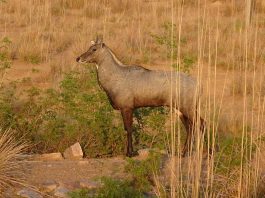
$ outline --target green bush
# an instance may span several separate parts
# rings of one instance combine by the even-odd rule
[[[64,79],[61,83],[61,87],[60,91],[50,89],[43,92],[43,91],[33,87],[25,91],[24,95],[24,100],[18,103],[18,98],[15,97],[16,88],[11,89],[8,87],[1,89],[0,100],[0,123],[3,128],[14,128],[36,145],[34,149],[38,152],[62,151],[68,146],[76,141],[80,142],[87,156],[92,157],[108,155],[114,155],[123,153],[124,147],[125,137],[120,115],[114,113],[104,93],[100,91],[97,85],[95,71],[89,70],[85,73],[72,72],[66,75]],[[119,123],[115,126],[114,121]]]
[[[134,116],[136,120],[134,124],[134,135],[136,144],[136,148],[148,148],[155,147],[161,149],[165,149],[167,138],[167,130],[165,126],[169,111],[168,108],[164,107],[147,107],[143,108],[139,108],[134,111]]]
[[[33,53],[31,54],[25,55],[24,57],[24,61],[34,64],[38,64],[41,63],[42,59],[40,55],[36,53],[37,54]]]
[[[176,25],[169,22],[167,22],[163,24],[162,28],[163,30],[161,34],[151,34],[151,36],[154,40],[159,46],[164,46],[166,50],[167,54],[167,58],[172,58],[174,63],[173,62],[172,67],[183,72],[188,73],[189,73],[193,66],[196,61],[196,60],[195,56],[188,54],[181,54],[180,59],[181,60],[177,61],[178,51],[178,44],[179,41],[184,46],[187,42],[187,38],[182,38],[178,41],[178,39],[174,32],[178,32],[176,30]],[[172,32],[172,28],[173,29],[173,35]]]
[[[69,195],[71,198],[88,198],[89,196],[89,190],[85,189],[77,189],[77,190],[70,192]]]
[[[251,158],[251,153],[253,154],[255,150],[256,149],[254,144],[250,145],[250,137],[248,136],[244,137],[242,145],[242,136],[226,135],[226,136],[222,136],[218,137],[218,142],[220,149],[220,151],[216,153],[215,160],[215,168],[217,173],[221,173],[229,175],[230,171],[241,165],[241,163],[245,164],[248,163]],[[241,161],[241,156],[243,156],[243,158]]]
[[[132,187],[130,182],[126,180],[116,180],[108,178],[103,178],[102,180],[104,185],[103,186],[103,187],[99,189],[94,197],[95,198],[126,198],[124,197],[139,198],[144,197],[142,193],[139,190]]]
[[[155,152],[151,152],[149,157],[147,159],[143,160],[139,160],[131,159],[132,158],[127,159],[128,164],[126,165],[125,170],[132,176],[132,180],[133,186],[141,192],[147,192],[151,190],[151,187],[153,183],[153,174],[159,174],[159,171],[162,163],[160,154]]]
[[[0,89],[0,126],[5,129],[10,128],[20,132],[21,135],[34,144],[33,152],[39,153],[60,151],[61,152],[67,147],[77,141],[79,141],[87,157],[93,157],[112,156],[123,154],[125,150],[126,137],[120,112],[113,110],[105,93],[99,88],[96,75],[96,70],[89,68],[84,72],[71,72],[66,74],[60,85],[60,91],[50,89],[43,91],[35,87],[25,90],[23,94],[23,101],[17,94],[16,88],[18,83],[14,83]],[[138,148],[149,147],[155,147],[164,148],[165,144],[166,134],[164,128],[167,110],[163,108],[148,108],[144,109],[140,109],[135,112],[138,121],[134,125],[134,133],[135,144]]]
[[[70,198],[88,198],[90,197],[97,198],[143,198],[144,194],[137,189],[133,187],[131,182],[128,180],[118,180],[106,177],[103,177],[101,180],[103,184],[103,186],[99,188],[94,190],[80,189],[74,191],[69,193]]]
[[[8,37],[4,37],[0,42],[0,74],[5,70],[9,68],[10,68],[12,62],[8,54],[8,49],[12,42],[11,41]]]

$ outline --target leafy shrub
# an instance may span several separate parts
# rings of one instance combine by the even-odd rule
[[[122,198],[126,197],[139,198],[144,197],[143,194],[136,189],[132,187],[130,182],[126,180],[120,181],[122,180],[116,180],[108,178],[103,178],[102,180],[104,185],[103,186],[103,187],[99,189],[96,193],[96,196],[93,197],[98,198]]]
[[[10,40],[8,37],[4,37],[0,42],[0,74],[4,73],[5,70],[9,68],[10,68],[12,61],[11,61],[9,56],[8,53],[8,48],[12,42]]]
[[[219,173],[229,174],[231,170],[241,165],[242,162],[244,164],[248,162],[250,158],[251,160],[250,153],[254,154],[255,148],[254,144],[250,145],[250,137],[246,136],[243,141],[243,152],[242,149],[242,137],[240,136],[225,135],[227,136],[223,136],[219,137],[219,139],[218,143],[220,147],[220,152],[217,152],[215,157],[216,157],[215,163],[216,167],[216,171]],[[241,161],[241,156],[243,156],[243,158]]]
[[[24,60],[27,62],[34,64],[39,64],[42,60],[40,59],[42,59],[40,55],[41,54],[33,53],[31,54],[24,55]]]
[[[137,146],[141,148],[145,148],[147,147],[149,148],[154,147],[162,149],[165,149],[165,145],[167,133],[166,127],[165,127],[167,116],[169,112],[168,108],[164,107],[147,107],[143,108],[135,109],[134,114],[135,119],[136,117],[136,121],[134,124],[134,132],[135,142],[137,143],[136,147]]]
[[[171,57],[172,54],[174,59],[177,57],[177,40],[176,35],[173,34],[172,36],[171,32],[172,28],[175,29],[176,27],[176,25],[169,22],[167,22],[162,25],[163,30],[162,35],[156,34],[151,34],[151,36],[155,41],[158,44],[166,47],[167,55],[169,57]]]
[[[89,196],[89,190],[85,189],[77,189],[77,190],[70,192],[69,195],[71,198],[88,198]]]
[[[125,140],[124,131],[121,123],[120,115],[115,114],[108,102],[104,93],[98,90],[98,86],[96,86],[96,72],[91,70],[84,74],[73,72],[67,74],[61,84],[61,90],[57,91],[50,89],[44,92],[34,87],[25,91],[25,100],[18,103],[15,96],[16,88],[10,89],[10,87],[1,89],[0,100],[0,123],[3,128],[11,127],[15,129],[25,136],[36,145],[34,150],[41,152],[62,151],[68,146],[78,140],[83,147],[86,154],[90,157],[119,154],[123,153]],[[116,118],[117,126],[113,124]]]
[[[183,72],[188,73],[189,73],[193,66],[193,65],[196,61],[195,57],[189,54],[187,54],[181,55],[179,62],[181,64],[175,63],[176,61],[177,63],[178,41],[179,43],[177,36],[174,34],[172,36],[172,28],[174,33],[175,32],[176,28],[176,25],[169,22],[163,24],[163,31],[161,35],[159,34],[151,34],[151,36],[155,41],[158,45],[163,46],[166,48],[167,56],[168,58],[172,58],[174,62],[172,66],[174,68]],[[181,38],[180,41],[182,44],[186,44],[187,42],[185,38]]]
[[[128,180],[118,180],[106,177],[102,177],[101,180],[103,184],[103,186],[95,190],[80,189],[69,193],[70,197],[73,198],[87,198],[91,197],[96,198],[126,198],[124,197],[133,198],[140,198],[144,197],[143,193],[142,193],[137,189],[133,187],[131,182]]]
[[[122,117],[118,111],[114,111],[109,102],[105,93],[99,89],[97,81],[96,73],[94,69],[89,69],[84,72],[73,72],[67,73],[61,83],[59,91],[51,89],[43,91],[33,87],[24,92],[23,101],[19,99],[16,93],[16,83],[11,86],[9,85],[0,89],[0,125],[5,129],[11,127],[20,133],[36,146],[33,149],[34,152],[49,152],[62,151],[67,147],[77,141],[79,141],[87,157],[96,157],[109,156],[123,154],[125,149],[126,136],[123,127]],[[135,145],[139,145],[139,147],[155,147],[164,148],[165,144],[166,135],[164,127],[165,123],[167,110],[163,108],[147,108],[145,109],[140,109],[135,112],[138,121],[134,125],[134,129]]]
[[[128,161],[128,165],[126,165],[125,169],[132,177],[132,182],[135,188],[139,190],[141,192],[149,192],[153,183],[153,175],[154,173],[158,174],[161,166],[161,156],[159,153],[151,152],[149,157],[147,159],[143,160],[135,160],[130,158],[126,161]]]

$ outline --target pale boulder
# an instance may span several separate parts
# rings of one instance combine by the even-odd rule
[[[43,196],[39,193],[31,189],[27,188],[23,188],[23,189],[17,192],[17,195],[21,197],[28,198],[43,198]]]
[[[68,148],[64,151],[63,155],[65,159],[76,160],[82,159],[83,157],[83,152],[81,147],[79,143],[78,142]]]

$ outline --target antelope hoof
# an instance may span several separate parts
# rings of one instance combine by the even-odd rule
[[[132,152],[127,152],[126,155],[128,157],[133,157],[133,156]]]
[[[127,151],[126,156],[131,158],[132,157],[137,156],[139,154],[136,152],[128,152]]]

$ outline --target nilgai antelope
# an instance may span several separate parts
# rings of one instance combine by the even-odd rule
[[[140,107],[148,107],[171,106],[181,112],[180,118],[184,125],[187,132],[187,136],[182,155],[184,156],[190,148],[192,141],[192,135],[195,130],[195,121],[198,120],[199,124],[198,127],[202,133],[204,130],[205,121],[201,118],[197,119],[198,115],[197,116],[198,90],[197,82],[193,78],[186,74],[181,72],[161,71],[148,70],[140,66],[132,65],[125,65],[120,62],[109,47],[97,38],[96,41],[91,41],[92,44],[88,50],[77,58],[76,61],[80,63],[94,63],[97,67],[98,83],[106,93],[113,108],[120,111],[123,119],[124,127],[127,132],[127,151],[126,155],[130,157],[133,155],[132,136],[133,110]]]

